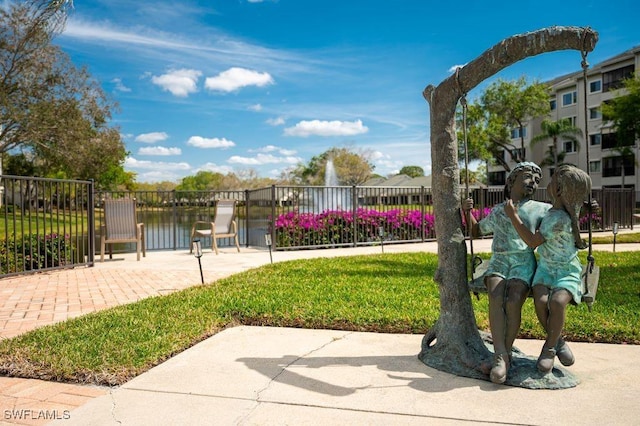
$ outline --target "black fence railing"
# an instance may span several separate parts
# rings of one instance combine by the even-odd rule
[[[267,248],[267,233],[275,250],[305,249],[429,241],[435,238],[431,187],[382,187],[338,186],[334,187],[278,186],[241,191],[122,191],[94,192],[92,182],[8,176],[0,176],[0,187],[3,191],[0,215],[0,277],[82,265],[91,266],[100,240],[100,233],[104,220],[102,205],[104,198],[135,198],[137,203],[138,222],[145,223],[146,250],[170,250],[189,249],[191,226],[196,221],[209,221],[214,219],[216,201],[220,199],[237,199],[237,222],[240,245]],[[622,228],[632,228],[636,192],[631,189],[593,190],[593,194],[601,209],[592,215],[592,230],[612,230],[615,221]],[[504,200],[503,187],[491,187],[471,190],[479,219],[494,205]],[[115,252],[135,252],[135,243],[122,243],[113,247]],[[547,202],[546,189],[538,189],[534,199]],[[223,239],[218,243],[221,247],[234,245],[233,239]],[[588,223],[585,219],[581,227],[586,231]]]
[[[30,177],[0,176],[0,187],[2,192],[0,218],[0,276],[7,276],[93,264],[95,248],[93,205],[93,182],[86,181],[59,180]]]

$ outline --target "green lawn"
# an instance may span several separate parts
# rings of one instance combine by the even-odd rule
[[[303,260],[277,263],[250,270],[207,285],[190,288],[170,295],[150,298],[38,329],[12,339],[0,341],[0,374],[84,383],[121,384],[226,327],[239,324],[399,333],[424,334],[439,316],[438,290],[433,278],[437,262],[437,255],[426,253],[404,253]],[[608,253],[595,251],[594,256],[601,269],[599,295],[591,313],[584,305],[569,308],[565,332],[568,340],[579,341],[640,344],[640,297],[638,286],[640,279],[640,252]],[[536,320],[531,300],[524,307],[521,338],[543,338],[543,332]],[[473,300],[478,327],[488,329],[487,298],[481,295],[479,300]]]

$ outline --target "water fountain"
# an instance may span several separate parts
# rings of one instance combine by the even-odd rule
[[[340,187],[338,178],[332,158],[328,159],[325,168],[324,187],[315,187],[305,188],[300,198],[300,211],[308,213],[319,213],[329,210],[351,210],[352,206],[352,192],[350,187]]]

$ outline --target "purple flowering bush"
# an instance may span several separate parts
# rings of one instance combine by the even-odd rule
[[[596,213],[592,213],[590,214],[581,216],[579,220],[579,226],[582,231],[588,230],[589,219],[591,223],[592,230],[597,230],[602,229],[602,217]]]
[[[480,221],[484,217],[488,216],[491,211],[491,208],[486,207],[482,209],[472,209],[471,212],[472,215],[476,221]],[[466,215],[463,214],[462,221],[464,227],[466,227]]]
[[[288,212],[277,217],[275,221],[276,247],[297,247],[325,245],[341,245],[376,241],[380,240],[379,229],[383,228],[384,232],[382,237],[386,240],[419,240],[431,238],[435,238],[434,229],[434,218],[432,214],[424,214],[419,210],[409,210],[395,209],[383,212],[370,209],[358,208],[354,216],[353,211],[328,210],[318,214],[308,213]]]

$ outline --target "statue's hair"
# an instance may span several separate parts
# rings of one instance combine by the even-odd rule
[[[538,175],[538,176],[542,177],[542,172],[539,166],[532,162],[520,162],[511,170],[507,177],[504,192],[506,198],[510,198],[510,193],[514,183],[517,177],[523,172],[528,171]]]
[[[555,169],[558,195],[564,208],[570,214],[572,230],[576,247],[581,248],[587,247],[580,235],[579,224],[579,219],[580,211],[585,201],[589,200],[591,189],[591,180],[588,174],[582,170],[572,165],[567,164],[563,164]]]

